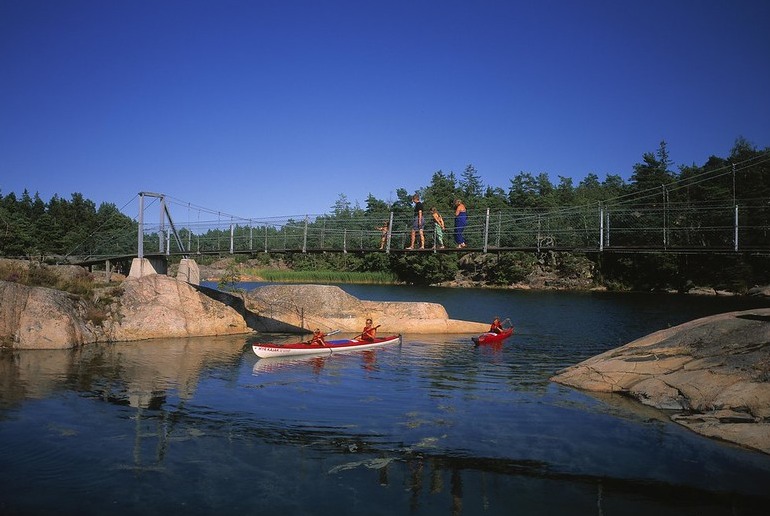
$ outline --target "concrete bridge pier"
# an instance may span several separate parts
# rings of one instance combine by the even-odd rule
[[[130,270],[128,276],[136,278],[142,277],[153,274],[168,275],[168,263],[165,256],[155,256],[147,258],[133,258]],[[196,286],[200,284],[200,272],[197,263],[192,259],[181,259],[176,278]]]
[[[200,286],[200,272],[197,263],[192,259],[185,258],[180,260],[179,267],[176,278],[192,285]]]
[[[168,266],[166,258],[161,256],[156,256],[148,258],[133,258],[130,271],[128,276],[138,278],[153,274],[161,274],[166,275],[168,271]]]

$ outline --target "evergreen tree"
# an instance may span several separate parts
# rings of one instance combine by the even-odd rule
[[[333,207],[332,206],[332,211],[334,215],[340,217],[342,216],[347,217],[351,217],[351,204],[347,197],[344,193],[340,193],[338,198]]]
[[[646,200],[646,202],[659,202],[662,198],[665,186],[673,182],[676,178],[675,174],[669,170],[671,163],[669,159],[665,141],[661,141],[658,151],[654,154],[649,152],[643,154],[643,163],[638,163],[634,165],[634,171],[631,178],[634,192],[640,195],[640,200]]]
[[[388,214],[390,210],[388,204],[384,201],[380,200],[375,197],[370,193],[366,200],[366,204],[365,213],[368,215],[375,216],[379,217]]]
[[[532,208],[538,205],[538,183],[531,173],[525,172],[520,172],[511,180],[511,184],[508,195],[509,199],[511,205],[517,208]]]
[[[475,204],[483,195],[483,185],[480,176],[473,165],[469,164],[462,173],[459,183],[460,195],[466,203],[471,203]]]
[[[454,200],[458,194],[454,173],[445,174],[439,170],[433,174],[430,185],[425,190],[424,202],[427,211],[432,207],[436,207],[440,213],[452,208]]]

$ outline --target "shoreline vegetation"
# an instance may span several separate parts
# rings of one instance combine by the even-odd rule
[[[245,268],[239,272],[240,281],[247,281],[286,283],[346,283],[369,284],[396,284],[400,283],[393,274],[386,272],[368,272],[325,270],[309,270],[297,271],[282,269],[258,268],[260,269]],[[221,281],[222,277],[208,279],[215,281]]]
[[[237,290],[237,284],[243,282],[292,283],[312,283],[325,284],[344,283],[435,286],[457,288],[482,288],[528,290],[648,292],[706,295],[756,295],[768,281],[752,284],[749,277],[740,277],[745,268],[725,262],[721,274],[704,275],[691,272],[685,267],[675,273],[666,265],[667,257],[644,256],[624,259],[623,266],[627,272],[634,271],[637,278],[631,279],[624,274],[616,274],[619,265],[571,253],[558,253],[549,251],[535,255],[530,253],[468,253],[458,257],[436,256],[377,256],[384,261],[378,265],[381,270],[362,270],[371,258],[358,256],[341,257],[333,255],[323,257],[280,254],[264,255],[251,259],[240,256],[203,259],[200,268],[202,280],[217,283],[221,290]],[[676,258],[680,263],[690,263],[692,269],[699,269],[691,263]]]

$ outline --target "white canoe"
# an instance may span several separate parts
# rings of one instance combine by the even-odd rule
[[[312,345],[306,342],[302,342],[287,344],[258,343],[252,345],[253,351],[258,357],[265,358],[307,355],[326,355],[370,349],[396,343],[401,343],[401,335],[393,335],[391,336],[377,338],[373,341],[367,341],[352,339],[331,340],[326,342],[326,345]]]

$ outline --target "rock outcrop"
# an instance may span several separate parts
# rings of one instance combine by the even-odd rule
[[[88,313],[94,307],[77,296],[63,291],[42,287],[32,287],[13,282],[0,281],[0,345],[17,349],[54,349],[69,348],[100,341],[125,341],[164,337],[180,337],[226,335],[245,333],[250,331],[241,315],[235,310],[199,292],[187,283],[162,275],[151,275],[140,278],[127,278],[122,284],[122,295],[114,299],[97,322]]]
[[[187,283],[164,275],[155,274],[138,278],[128,278],[122,283],[123,289],[118,312],[104,328],[109,341],[124,341],[163,337],[178,337],[228,335],[250,332],[246,322],[234,309],[206,296]]]
[[[551,379],[555,382],[590,391],[618,393],[629,396],[645,404],[668,412],[673,420],[699,433],[770,453],[770,309],[758,309],[710,316],[657,332],[563,370]]]
[[[757,286],[752,288],[748,290],[748,295],[758,297],[770,298],[770,286]]]
[[[94,342],[142,340],[146,339],[245,334],[251,331],[303,333],[318,326],[326,331],[359,332],[368,316],[373,318],[381,333],[481,333],[488,329],[487,324],[450,319],[444,307],[435,303],[413,302],[376,302],[359,300],[335,286],[313,285],[276,285],[263,287],[245,295],[236,296],[191,285],[164,275],[152,274],[147,276],[126,278],[119,286],[106,288],[103,299],[89,299],[52,288],[32,287],[13,282],[0,281],[0,345],[17,349],[50,349],[71,348]]]
[[[0,343],[5,346],[21,349],[64,349],[96,341],[97,335],[84,319],[85,308],[84,303],[69,293],[50,288],[25,286],[14,282],[0,281]]]
[[[360,332],[367,317],[372,318],[380,333],[480,333],[488,330],[489,324],[451,319],[442,305],[428,302],[380,302],[361,300],[345,292],[340,287],[321,285],[269,285],[252,290],[244,298],[246,307],[257,319],[255,326],[259,331],[297,331],[319,327],[325,331],[338,329],[344,332]]]

